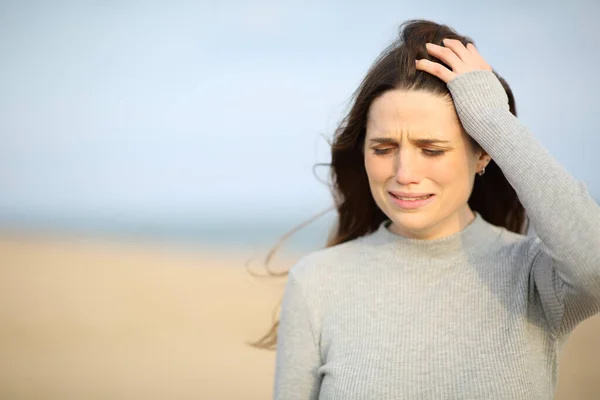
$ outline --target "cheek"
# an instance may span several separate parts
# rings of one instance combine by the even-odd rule
[[[442,159],[430,164],[429,170],[431,178],[441,184],[450,185],[457,184],[461,185],[466,182],[468,182],[469,172],[469,165],[466,161],[466,157],[463,155],[453,155],[448,157],[442,157]]]
[[[365,157],[365,167],[369,181],[373,184],[374,183],[382,183],[386,181],[390,176],[390,168],[391,162],[386,159],[377,157],[377,156],[368,153]]]

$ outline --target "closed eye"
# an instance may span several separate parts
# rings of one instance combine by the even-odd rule
[[[378,155],[382,155],[390,153],[393,149],[394,148],[384,148],[382,149],[373,149],[374,153],[374,154]]]
[[[436,157],[444,155],[446,151],[444,150],[434,150],[422,149],[423,153],[427,155],[429,157]],[[374,154],[379,155],[383,155],[388,154],[394,150],[394,148],[387,148],[379,149],[375,148],[377,149],[373,149]]]
[[[437,157],[442,155],[446,153],[445,152],[444,150],[433,150],[423,149],[423,151],[427,156],[432,157]]]

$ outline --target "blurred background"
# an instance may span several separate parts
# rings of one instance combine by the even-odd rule
[[[258,1],[4,1],[0,1],[0,393],[1,399],[270,399],[274,367],[274,352],[256,350],[245,343],[266,333],[283,291],[285,278],[255,278],[245,268],[263,275],[266,252],[290,229],[333,205],[326,185],[327,169],[312,166],[329,162],[328,142],[354,91],[374,59],[394,39],[400,22],[422,17],[445,23],[473,38],[484,57],[512,85],[520,118],[547,148],[576,178],[585,182],[594,198],[600,199],[597,154],[600,144],[597,120],[600,57],[596,49],[600,31],[600,3],[594,0],[532,2],[511,0],[492,4],[479,1]],[[558,399],[600,399],[600,320],[596,316],[577,328],[561,354]],[[273,269],[287,269],[301,256],[323,245],[334,216],[330,212],[291,238],[273,262]]]

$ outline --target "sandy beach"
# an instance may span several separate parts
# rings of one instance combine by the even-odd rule
[[[244,266],[250,258],[265,253],[231,249],[210,250],[180,246],[95,239],[21,236],[4,234],[0,239],[0,399],[271,399],[275,352],[253,349],[245,343],[260,336],[270,324],[272,313],[282,295],[285,282],[283,278],[257,279],[248,274]],[[569,340],[561,356],[557,399],[600,399],[600,317],[593,317],[578,327]],[[288,268],[296,257],[289,255],[275,262],[275,266]],[[263,273],[260,264],[253,264],[252,270]]]

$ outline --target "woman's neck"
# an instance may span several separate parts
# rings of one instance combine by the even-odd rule
[[[399,224],[393,222],[388,226],[388,230],[396,235],[419,240],[433,240],[442,238],[459,232],[466,228],[475,219],[475,215],[467,203],[467,205],[453,213],[447,217],[439,221],[434,225],[418,231],[412,230]]]

